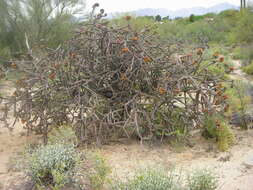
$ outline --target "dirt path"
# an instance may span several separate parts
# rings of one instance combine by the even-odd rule
[[[102,147],[101,152],[107,159],[113,169],[113,174],[123,179],[127,176],[131,176],[136,169],[147,167],[156,167],[160,166],[165,167],[175,167],[179,170],[191,172],[195,169],[203,169],[208,168],[218,175],[220,183],[219,188],[221,190],[253,190],[253,169],[248,168],[244,165],[244,161],[251,155],[253,155],[253,146],[252,142],[253,138],[253,130],[247,132],[235,130],[236,138],[236,144],[228,151],[230,152],[222,153],[217,151],[214,142],[208,142],[204,139],[199,137],[191,139],[195,145],[193,148],[187,147],[183,150],[179,150],[168,145],[161,145],[152,147],[148,146],[142,146],[137,142],[128,142]]]
[[[31,136],[27,137],[25,131],[24,131],[21,123],[17,122],[13,131],[11,131],[3,127],[3,124],[0,123],[0,190],[3,189],[10,190],[5,187],[10,184],[13,180],[14,176],[19,174],[10,171],[11,164],[10,160],[18,153],[23,151],[25,145],[33,141],[34,137]],[[10,82],[5,82],[0,84],[0,91],[2,95],[7,96],[13,93],[13,84]],[[14,119],[10,117],[10,121],[14,121]]]
[[[247,82],[251,82],[249,83],[253,84],[253,77],[248,75],[245,73],[240,69],[241,65],[241,64],[240,60],[233,60],[233,63],[235,70],[231,75],[230,73],[230,77],[235,80],[239,80]]]

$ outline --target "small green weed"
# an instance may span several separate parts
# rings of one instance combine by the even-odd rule
[[[161,169],[144,169],[146,170],[139,171],[133,178],[129,180],[125,183],[121,182],[116,183],[116,185],[112,188],[115,190],[126,190],[124,189],[131,190],[182,190],[182,188],[178,187],[176,179],[176,177],[172,171],[170,175],[169,176],[167,172]]]

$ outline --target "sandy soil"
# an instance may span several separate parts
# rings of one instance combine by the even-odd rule
[[[202,138],[193,137],[192,142],[196,145],[192,148],[186,147],[184,149],[167,145],[143,146],[138,142],[133,142],[133,141],[106,146],[103,146],[101,150],[102,154],[107,158],[109,163],[113,169],[113,175],[123,178],[126,176],[132,176],[134,170],[146,167],[155,167],[159,166],[168,167],[174,167],[179,170],[190,172],[196,169],[203,169],[207,168],[216,173],[220,181],[219,189],[224,190],[253,190],[253,168],[249,168],[244,165],[244,161],[250,156],[253,156],[253,130],[249,131],[241,131],[234,129],[236,136],[236,143],[228,152],[224,153],[218,152],[215,146],[214,142],[209,142]],[[183,171],[182,175],[184,175]]]
[[[117,176],[123,178],[126,176],[131,176],[136,169],[150,166],[151,167],[156,167],[160,166],[167,167],[174,167],[186,171],[190,171],[197,169],[209,168],[215,172],[220,179],[219,190],[253,190],[253,168],[247,167],[244,163],[249,156],[253,156],[253,130],[245,131],[234,129],[236,136],[236,143],[228,152],[224,153],[218,152],[214,142],[210,142],[202,138],[197,135],[192,137],[192,144],[194,144],[193,148],[187,147],[186,148],[162,144],[142,145],[136,141],[124,139],[120,142],[103,146],[100,149],[101,153],[107,158],[108,162],[113,169],[113,176]],[[11,133],[0,125],[0,189],[7,190],[29,190],[24,185],[23,188],[18,188],[14,185],[17,181],[22,182],[25,178],[22,173],[18,173],[9,169],[10,164],[10,159],[14,157],[17,153],[22,151],[26,144],[35,141],[37,137],[33,136],[27,137],[23,131],[21,123],[17,123],[15,129]],[[235,61],[236,70],[232,76],[236,79],[248,80],[246,75],[239,70],[240,62]],[[0,89],[5,89],[5,93],[10,94],[13,89],[11,83],[5,83],[4,86],[0,86]]]
[[[37,138],[34,136],[27,136],[26,133],[23,128],[21,122],[16,122],[14,130],[11,131],[3,127],[3,124],[0,123],[0,190],[2,189],[7,190],[11,190],[9,185],[13,182],[17,175],[18,176],[22,176],[22,174],[10,171],[12,165],[11,161],[14,157],[15,156],[23,151],[25,146],[30,143],[34,142]],[[7,96],[13,93],[13,84],[10,82],[0,83],[0,88],[2,96],[3,95],[7,95]],[[10,121],[14,121],[14,119],[10,117]]]

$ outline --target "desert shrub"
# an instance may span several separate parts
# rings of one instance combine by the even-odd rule
[[[253,75],[253,62],[252,60],[251,64],[248,65],[243,67],[242,70],[246,73],[250,75]]]
[[[158,35],[151,32],[149,27],[145,27],[140,31],[135,30],[130,24],[131,16],[125,16],[128,24],[120,27],[109,25],[107,21],[102,19],[105,11],[100,9],[100,13],[93,15],[91,20],[87,21],[75,34],[72,39],[53,51],[49,51],[47,57],[33,59],[32,61],[13,65],[17,70],[25,73],[24,77],[16,82],[17,87],[15,92],[5,104],[3,120],[7,120],[8,111],[14,108],[15,117],[21,120],[27,130],[42,132],[46,144],[49,131],[56,127],[67,124],[72,125],[79,141],[84,142],[95,141],[99,143],[104,142],[120,131],[127,137],[137,136],[141,140],[148,140],[158,136],[161,140],[166,136],[173,136],[181,132],[186,132],[192,129],[195,122],[198,126],[202,123],[203,115],[210,112],[222,113],[227,105],[226,99],[221,97],[225,94],[223,89],[217,90],[216,86],[223,82],[224,78],[209,70],[209,67],[220,64],[220,59],[205,60],[205,64],[203,65],[204,48],[193,49],[187,53],[178,48],[178,52],[172,51],[171,43],[161,42]],[[217,104],[216,98],[219,98],[219,104]],[[9,123],[5,123],[7,128]]]
[[[177,186],[177,182],[176,177],[172,171],[170,175],[165,171],[161,169],[146,169],[136,173],[134,177],[126,182],[121,182],[117,184],[113,187],[113,189],[118,190],[126,190],[124,189],[133,190],[179,190],[183,188],[178,184]]]
[[[0,57],[3,58],[7,59],[10,58],[11,53],[10,52],[10,48],[6,47],[1,47],[0,53]],[[2,62],[5,60],[0,60],[0,64],[4,64]]]
[[[56,189],[59,189],[71,182],[74,170],[78,166],[80,157],[72,145],[60,144],[55,144],[53,145],[42,146],[33,150],[29,150],[25,155],[23,167],[28,176],[30,176],[36,185],[41,186],[52,186]]]
[[[89,181],[89,188],[93,189],[94,190],[99,190],[103,189],[104,185],[110,183],[110,181],[109,174],[111,173],[111,169],[110,168],[107,164],[105,159],[98,153],[90,153],[89,155],[88,153],[87,159],[89,167],[86,174]]]
[[[241,47],[237,47],[233,49],[233,58],[236,59],[244,59],[245,57],[244,56],[244,52],[243,52]]]
[[[243,11],[239,14],[237,14],[238,20],[236,27],[232,28],[232,30],[231,37],[232,41],[242,43],[249,43],[253,42],[253,31],[252,33],[253,25],[253,14],[251,10],[244,9],[246,10]],[[243,27],[243,31],[242,29]]]
[[[124,183],[120,180],[116,180],[113,184],[112,189],[119,190],[126,190],[124,189],[133,190],[189,190],[213,190],[217,189],[218,185],[218,180],[214,173],[206,169],[196,170],[188,174],[184,177],[180,173],[176,173],[175,170],[170,170],[169,172],[161,168],[155,169],[148,168],[143,170],[138,171],[132,178],[128,178]]]
[[[218,149],[222,151],[227,151],[229,148],[234,142],[234,135],[231,130],[230,127],[226,121],[222,116],[214,115],[205,115],[204,124],[204,133],[203,131],[204,136],[214,138],[216,138],[217,142]]]
[[[212,28],[208,26],[210,25],[209,24],[203,21],[198,21],[200,22],[195,22],[191,24],[185,26],[185,30],[183,32],[186,39],[189,38],[191,39],[192,37],[193,42],[199,43],[206,44],[215,36],[215,34]]]
[[[37,188],[42,190],[50,188],[54,190],[59,190],[63,188],[78,189],[87,189],[98,190],[103,189],[105,184],[109,185],[110,181],[109,173],[110,175],[111,170],[107,163],[105,159],[102,155],[96,152],[88,152],[90,151],[80,152],[75,149],[73,144],[69,144],[65,141],[61,144],[57,143],[63,141],[56,141],[56,144],[49,144],[45,146],[42,146],[38,144],[34,145],[28,145],[25,150],[24,153],[12,159],[12,169],[15,169],[15,171],[21,171],[26,173],[31,179],[34,183]]]
[[[232,146],[235,140],[234,134],[232,132],[230,128],[227,123],[221,123],[219,127],[217,126],[218,127],[217,132],[218,149],[222,151],[227,151],[230,147],[231,146]]]
[[[242,128],[243,129],[248,129],[248,126],[251,121],[250,105],[251,105],[253,92],[252,94],[253,85],[248,82],[242,81],[234,81],[233,84],[233,88],[227,87],[226,93],[229,97],[228,101],[230,106],[227,114],[232,118],[231,120],[231,124],[235,125]]]
[[[194,171],[191,175],[188,176],[188,180],[187,178],[189,190],[213,190],[217,189],[218,186],[218,182],[217,178],[211,171],[207,170],[196,170],[198,171]]]
[[[251,43],[247,44],[244,44],[239,47],[235,48],[234,53],[234,58],[240,59],[242,62],[243,66],[247,66],[248,65],[252,62],[253,58],[252,47],[253,49],[253,44]]]

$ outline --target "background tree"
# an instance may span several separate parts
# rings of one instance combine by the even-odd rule
[[[163,16],[162,20],[170,20],[170,17],[168,16],[164,17]]]
[[[191,14],[189,18],[190,23],[191,22],[194,22],[195,21],[195,17],[194,14]]]
[[[159,15],[158,14],[155,18],[156,21],[159,22],[162,20],[161,16]]]
[[[8,52],[23,52],[26,48],[26,42],[25,35],[29,41],[30,46],[34,49],[38,48],[43,45],[46,45],[53,48],[57,46],[61,42],[67,39],[70,35],[74,25],[78,19],[73,15],[83,13],[85,4],[83,0],[11,0],[13,1],[5,0],[0,0],[0,40],[2,48],[6,51],[1,53],[3,57]]]
[[[240,0],[240,5],[241,9],[244,8],[246,8],[246,0]]]

